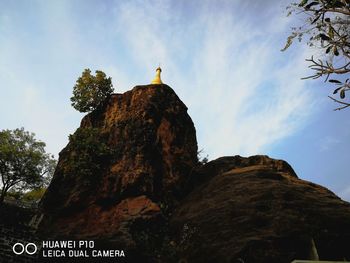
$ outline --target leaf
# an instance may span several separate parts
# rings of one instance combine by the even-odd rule
[[[345,98],[345,91],[343,88],[340,92],[340,98],[343,99]]]
[[[345,4],[340,1],[335,1],[335,3],[331,6],[336,7],[337,7],[341,8],[346,6],[346,4]]]
[[[308,0],[302,0],[299,4],[300,8],[301,7],[307,4]]]
[[[282,52],[286,50],[290,47],[293,42],[293,40],[298,34],[294,32],[287,38],[287,41],[285,47],[282,49],[281,50]]]
[[[317,5],[320,3],[313,1],[315,2],[312,2],[304,7],[306,8],[304,9],[310,9],[312,6]]]
[[[328,34],[331,39],[335,38],[334,37],[334,31],[332,27],[333,26],[329,26],[329,29]]]
[[[343,87],[338,87],[340,88],[335,89],[333,93],[334,94],[335,94]]]
[[[320,36],[319,37],[323,40],[325,41],[329,41],[330,39],[328,36],[322,33],[318,35]]]
[[[343,83],[335,79],[330,79],[329,82],[334,83],[341,84]]]
[[[335,56],[339,56],[339,53],[337,47],[336,49],[336,45],[335,47],[334,45],[333,52]]]
[[[321,16],[322,15],[318,15],[311,23],[312,24],[314,24]]]

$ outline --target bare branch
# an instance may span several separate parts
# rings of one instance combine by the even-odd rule
[[[350,103],[347,103],[336,99],[330,96],[327,96],[335,102],[343,105],[344,105],[344,106],[334,109],[334,111],[345,109],[345,108],[350,107]]]

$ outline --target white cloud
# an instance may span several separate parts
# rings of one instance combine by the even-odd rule
[[[98,17],[88,5],[84,6],[84,13],[79,14],[70,1],[41,4],[34,17],[42,22],[40,41],[35,38],[32,43],[20,43],[21,39],[9,38],[0,47],[0,54],[6,55],[5,60],[9,65],[0,62],[0,76],[8,75],[6,79],[8,85],[16,88],[5,99],[15,101],[17,125],[22,122],[26,129],[42,134],[42,138],[56,154],[64,145],[68,136],[78,125],[80,116],[69,107],[69,97],[74,81],[83,68],[102,69],[113,78],[117,92],[125,91],[136,84],[149,83],[153,77],[155,68],[160,62],[163,68],[162,79],[173,88],[188,107],[195,124],[200,147],[213,158],[223,155],[263,153],[272,144],[292,134],[301,127],[312,111],[310,96],[305,83],[298,79],[304,75],[304,64],[305,52],[280,53],[280,49],[284,43],[283,30],[289,30],[283,13],[273,9],[275,5],[270,3],[273,8],[265,8],[262,12],[260,4],[241,1],[201,1],[201,5],[195,6],[183,1],[114,1],[112,16]],[[114,45],[106,41],[114,41],[120,50],[116,50],[113,59],[107,47]],[[33,72],[32,67],[43,69],[36,65],[37,59],[50,70]],[[28,74],[18,79],[21,72],[17,64],[27,68]],[[13,99],[21,95],[25,98],[24,103]],[[86,17],[92,18],[90,25],[84,23]]]
[[[119,24],[128,26],[120,29],[123,37],[133,50],[133,57],[137,64],[147,67],[147,74],[152,78],[152,71],[159,61],[164,64],[163,79],[173,87],[185,101],[194,120],[197,130],[200,147],[205,149],[211,158],[231,154],[241,154],[245,155],[260,153],[273,143],[294,133],[304,122],[311,113],[312,103],[305,82],[300,81],[305,69],[303,60],[308,55],[304,52],[291,54],[279,52],[284,40],[280,42],[282,29],[288,30],[286,20],[282,14],[277,12],[267,21],[261,21],[259,25],[249,22],[249,14],[242,15],[242,11],[249,12],[249,7],[236,13],[231,10],[222,10],[218,13],[212,12],[213,2],[207,2],[205,7],[199,8],[198,17],[191,17],[183,28],[179,29],[174,21],[181,11],[172,9],[169,1],[150,1],[140,6],[134,2],[128,2],[119,9],[120,19]],[[184,55],[188,55],[186,63],[177,63]],[[189,54],[186,49],[193,52]]]

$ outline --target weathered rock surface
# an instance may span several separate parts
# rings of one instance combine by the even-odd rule
[[[220,158],[204,165],[198,164],[195,128],[185,106],[170,87],[166,85],[139,86],[123,94],[114,94],[99,108],[83,118],[80,130],[97,129],[96,140],[89,138],[89,146],[82,151],[72,141],[62,150],[54,177],[41,203],[41,210],[44,216],[39,227],[39,233],[46,237],[73,239],[94,239],[102,246],[127,250],[127,262],[221,262],[244,263],[288,263],[295,259],[308,259],[316,257],[316,249],[320,259],[341,260],[350,260],[350,204],[343,201],[324,187],[299,179],[289,164],[284,161],[272,159],[266,156],[254,156],[247,158],[237,156]],[[89,175],[85,174],[86,165],[76,166],[83,171],[71,169],[86,153],[94,172]],[[99,142],[111,150],[108,155],[100,156],[89,149]]]
[[[236,157],[223,157],[209,163],[199,169],[196,181],[199,185],[190,193],[176,210],[171,219],[171,223],[174,233],[179,233],[176,238],[181,245],[182,257],[189,262],[200,262],[289,263],[294,259],[309,259],[313,258],[311,245],[313,239],[320,259],[327,260],[350,260],[350,204],[343,201],[327,189],[313,183],[298,179],[291,167],[284,161],[274,160],[264,156],[255,156],[248,158]],[[202,177],[205,181],[200,185]]]
[[[80,174],[74,174],[69,170],[70,160],[77,154],[70,142],[66,148],[61,151],[57,168],[52,182],[41,203],[42,211],[45,216],[39,229],[42,233],[58,237],[116,239],[124,246],[131,247],[135,244],[129,229],[134,222],[142,220],[151,221],[161,220],[160,206],[165,203],[172,206],[181,196],[182,189],[189,176],[191,170],[197,163],[197,145],[195,129],[186,107],[171,88],[166,85],[137,86],[124,94],[113,94],[102,106],[83,118],[80,128],[99,128],[98,140],[103,140],[112,152],[108,159],[98,160],[101,168],[91,178]]]

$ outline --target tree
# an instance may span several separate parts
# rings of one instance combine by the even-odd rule
[[[307,44],[312,47],[316,47],[317,50],[321,51],[321,55],[315,59],[314,56],[306,60],[311,63],[309,66],[315,73],[303,79],[317,79],[321,77],[336,86],[332,94],[339,94],[340,99],[328,96],[334,101],[340,104],[335,110],[340,110],[350,106],[350,101],[346,99],[346,92],[350,90],[350,84],[349,80],[350,70],[350,0],[302,0],[298,3],[293,3],[286,8],[289,10],[288,15],[292,14],[303,15],[304,24],[298,27],[293,27],[291,34],[288,38],[286,45],[282,50],[283,51],[290,47],[295,37],[301,41],[303,37],[308,36]]]
[[[42,198],[45,193],[46,189],[45,187],[39,187],[41,188],[36,188],[28,192],[24,193],[21,199],[22,200],[31,202],[33,201],[38,202]]]
[[[73,89],[73,95],[70,99],[72,103],[71,105],[77,110],[81,112],[88,112],[92,111],[98,107],[113,91],[112,82],[110,77],[106,79],[106,74],[101,71],[95,70],[96,76],[91,75],[91,70],[86,68],[83,72],[81,77],[79,77]]]
[[[10,189],[25,190],[33,188],[47,187],[54,171],[56,164],[56,162],[51,155],[45,152],[45,143],[35,139],[35,133],[30,133],[22,128],[21,129],[9,130],[2,130],[0,133],[0,167],[1,183],[0,204],[3,203],[5,196]]]

